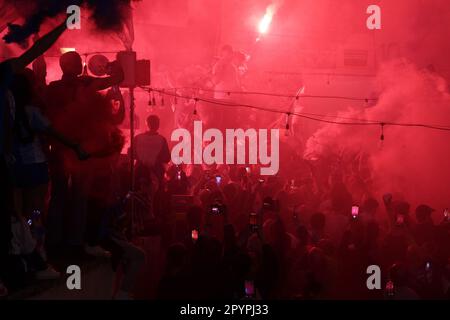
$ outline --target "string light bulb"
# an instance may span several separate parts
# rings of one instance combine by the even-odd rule
[[[148,106],[152,106],[152,104],[153,106],[151,97],[152,91],[152,90],[150,87],[149,91],[149,95]]]
[[[194,116],[197,115],[197,111],[196,108],[198,100],[198,98],[195,98],[194,101],[194,109],[193,114]]]
[[[289,111],[287,114],[286,112],[286,119],[285,132],[285,136],[289,136],[290,130],[290,115],[291,115]]]
[[[384,129],[385,124],[383,123],[381,123],[381,131],[380,140],[383,142],[385,140]]]

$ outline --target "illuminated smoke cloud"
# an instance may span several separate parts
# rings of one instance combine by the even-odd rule
[[[445,207],[450,194],[448,183],[450,179],[450,169],[448,165],[450,154],[448,146],[449,132],[421,128],[386,126],[385,131],[385,142],[380,142],[380,127],[366,127],[363,131],[353,126],[326,125],[315,133],[308,141],[305,156],[308,160],[337,155],[363,155],[368,156],[374,182],[371,193],[379,196],[387,192],[399,192],[408,199],[429,203],[437,207]],[[442,77],[425,69],[420,69],[410,63],[396,62],[384,65],[377,79],[378,86],[382,88],[379,101],[376,106],[365,110],[351,110],[339,116],[381,120],[402,123],[427,123],[437,125],[448,125],[450,121],[449,110],[450,96],[446,90],[447,84]]]

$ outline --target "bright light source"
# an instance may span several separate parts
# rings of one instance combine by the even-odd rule
[[[273,16],[275,12],[275,8],[273,5],[269,5],[271,6],[267,7],[266,12],[264,16],[259,23],[258,28],[258,29],[261,34],[266,34],[269,29],[270,25],[272,21]]]
[[[74,48],[60,48],[61,55],[62,54],[66,54],[64,53],[76,51],[76,49]]]
[[[265,34],[263,33],[267,33],[268,30],[272,20],[272,15],[270,15],[266,13],[260,22],[258,28],[260,33]]]

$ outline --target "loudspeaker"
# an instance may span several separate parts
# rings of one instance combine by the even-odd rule
[[[120,64],[124,72],[124,81],[119,86],[122,87],[132,88],[136,86],[136,68],[137,64],[136,57],[136,52],[132,51],[122,51],[117,54],[117,60]]]

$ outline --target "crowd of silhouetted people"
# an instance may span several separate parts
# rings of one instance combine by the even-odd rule
[[[399,195],[386,194],[380,200],[368,196],[358,207],[346,186],[345,177],[336,172],[330,176],[327,185],[319,186],[312,178],[298,177],[287,179],[276,177],[264,178],[254,174],[253,168],[220,166],[211,170],[194,169],[187,177],[181,168],[173,166],[168,185],[168,193],[193,195],[196,203],[186,209],[186,218],[177,222],[173,243],[167,249],[165,269],[159,285],[158,297],[168,299],[239,299],[243,298],[270,299],[449,299],[449,221],[443,212],[440,223],[434,223],[432,217],[434,210],[425,204],[412,209],[409,203]],[[367,280],[371,274],[366,271],[372,264],[381,268],[381,290],[369,290]]]
[[[260,176],[258,166],[232,165],[175,165],[171,163],[170,148],[165,138],[158,133],[160,119],[152,114],[147,119],[148,130],[135,137],[133,148],[122,154],[124,139],[119,127],[126,116],[122,100],[116,109],[108,97],[98,92],[118,85],[123,79],[123,72],[117,64],[110,64],[107,77],[93,78],[84,74],[81,56],[73,51],[60,57],[62,79],[46,84],[45,63],[41,56],[64,30],[63,24],[36,42],[23,56],[0,63],[0,122],[0,297],[26,287],[30,276],[42,280],[58,279],[62,275],[52,265],[68,255],[86,255],[109,259],[113,270],[119,274],[114,299],[131,299],[141,269],[152,262],[158,281],[155,298],[166,299],[448,299],[450,295],[450,227],[447,209],[439,213],[426,204],[413,207],[400,195],[387,193],[380,198],[372,194],[363,182],[358,190],[350,187],[350,175],[331,161],[325,170],[296,171],[301,162],[291,164],[278,176]],[[136,238],[160,239],[161,253],[146,261],[146,249]],[[381,271],[378,288],[368,287],[368,267],[376,265]],[[135,166],[131,171],[131,158]],[[26,68],[32,62],[33,69]]]

